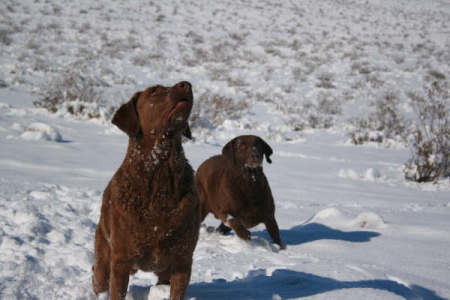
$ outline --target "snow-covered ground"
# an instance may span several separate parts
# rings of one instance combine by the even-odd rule
[[[220,152],[223,145],[236,135],[247,133],[262,135],[274,149],[273,164],[264,166],[276,201],[276,215],[287,250],[281,250],[272,243],[263,225],[253,228],[251,242],[240,241],[235,235],[221,236],[210,229],[219,223],[210,216],[205,221],[195,253],[188,299],[450,299],[450,181],[421,184],[404,181],[403,165],[410,155],[408,147],[400,142],[389,148],[379,144],[351,145],[347,131],[351,117],[368,115],[376,101],[393,92],[403,113],[411,113],[406,94],[433,79],[447,80],[450,73],[450,0],[408,1],[353,0],[289,1],[138,1],[26,1],[3,0],[0,7],[0,299],[91,299],[91,271],[95,227],[98,220],[103,189],[121,162],[126,149],[127,137],[109,123],[107,111],[130,97],[136,90],[155,83],[172,84],[180,80],[193,82],[197,116],[193,132],[196,139],[184,144],[186,155],[195,169],[207,158]],[[58,77],[64,76],[69,69],[95,80],[101,98],[99,119],[77,118],[62,108],[55,114],[33,105]],[[164,287],[153,287],[157,279],[150,273],[139,272],[131,278],[127,298],[133,299],[161,298],[168,290]]]

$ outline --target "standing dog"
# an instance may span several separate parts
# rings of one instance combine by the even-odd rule
[[[213,156],[201,164],[196,173],[195,181],[199,193],[202,210],[202,221],[210,211],[222,222],[217,230],[222,233],[226,233],[231,230],[226,223],[234,230],[239,237],[246,240],[250,240],[250,233],[247,229],[255,226],[260,223],[264,223],[273,241],[283,249],[285,248],[280,238],[278,225],[275,219],[275,209],[273,197],[267,180],[263,172],[262,165],[263,155],[265,155],[267,162],[271,163],[270,156],[273,152],[270,146],[261,138],[252,135],[236,137],[225,145],[222,151],[222,155]]]
[[[155,86],[135,94],[130,101],[122,105],[114,115],[112,122],[129,136],[128,149],[124,160],[104,191],[100,217],[95,236],[95,256],[93,268],[93,289],[96,294],[109,290],[110,300],[125,299],[129,276],[139,270],[155,272],[158,277],[158,284],[170,284],[170,300],[183,299],[190,279],[193,253],[198,239],[200,220],[200,209],[198,197],[194,182],[193,170],[185,157],[181,143],[183,134],[190,137],[190,132],[187,120],[192,109],[193,99],[191,84],[187,82],[181,82],[171,87]]]

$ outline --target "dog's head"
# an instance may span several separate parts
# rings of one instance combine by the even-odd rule
[[[186,81],[182,81],[171,87],[166,87],[159,85],[150,87],[143,91],[135,93],[131,99],[120,107],[113,116],[112,123],[126,133],[130,137],[135,138],[142,136],[153,135],[158,132],[181,132],[188,138],[192,138],[188,123],[188,119],[193,105],[193,98],[192,87],[190,83]]]
[[[235,138],[230,141],[223,147],[222,151],[222,155],[230,159],[235,164],[241,165],[247,168],[257,168],[262,167],[262,162],[264,154],[265,155],[267,162],[270,163],[272,162],[270,158],[273,152],[272,148],[261,138],[257,136],[251,135],[243,135]]]

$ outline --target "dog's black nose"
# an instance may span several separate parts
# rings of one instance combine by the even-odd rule
[[[256,147],[252,147],[252,149],[250,151],[250,158],[254,160],[259,160],[261,159],[261,155],[259,151],[258,151]]]
[[[174,86],[177,88],[184,90],[185,92],[189,92],[191,90],[192,86],[188,81],[182,81],[178,83]]]

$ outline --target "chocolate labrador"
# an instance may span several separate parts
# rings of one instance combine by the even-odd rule
[[[274,243],[278,244],[283,250],[285,247],[280,238],[278,225],[275,219],[275,207],[272,193],[262,167],[263,155],[265,155],[267,162],[271,163],[270,156],[273,152],[270,146],[261,138],[253,135],[238,136],[227,143],[222,150],[222,155],[213,156],[201,164],[196,173],[195,181],[199,194],[202,210],[202,221],[210,211],[222,222],[216,230],[225,234],[233,229],[240,238],[249,240],[251,235],[248,229],[260,223],[264,223]],[[230,228],[224,224],[229,224]]]
[[[198,239],[200,223],[200,209],[198,196],[194,183],[193,171],[184,154],[182,146],[182,135],[190,136],[188,120],[193,104],[193,97],[191,84],[187,82],[180,82],[171,87],[154,86],[136,94],[118,109],[111,121],[129,136],[128,149],[124,160],[104,191],[100,217],[95,236],[95,255],[93,269],[93,289],[96,294],[108,291],[112,300],[125,299],[130,274],[139,270],[156,272],[159,284],[170,284],[170,300],[183,299],[190,279],[193,253]]]

